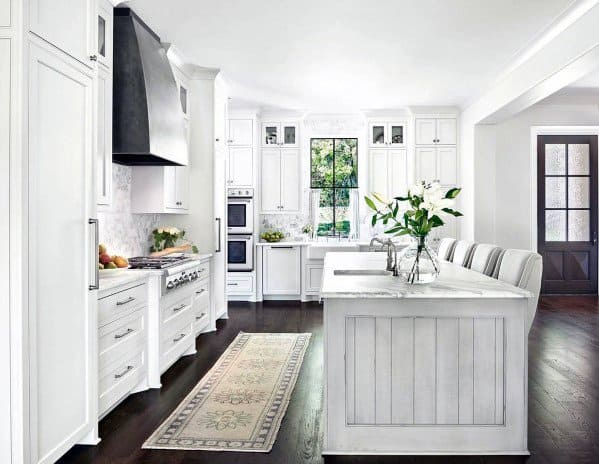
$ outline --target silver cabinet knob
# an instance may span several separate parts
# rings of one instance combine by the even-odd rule
[[[93,62],[97,61],[98,57],[97,59],[97,55],[92,55],[89,57],[90,61],[95,61]]]

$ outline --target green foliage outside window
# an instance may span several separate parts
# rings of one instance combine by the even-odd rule
[[[358,187],[358,177],[357,138],[316,138],[311,140],[311,188],[320,189],[319,217],[317,235],[335,235],[348,236],[350,231],[350,190]]]

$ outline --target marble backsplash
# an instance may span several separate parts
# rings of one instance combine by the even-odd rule
[[[285,214],[281,215],[273,214],[263,214],[260,218],[260,233],[269,230],[281,230],[286,234],[286,238],[292,239],[302,235],[302,230],[305,225],[310,223],[310,219],[309,214],[303,214]]]
[[[99,241],[107,246],[109,255],[122,255],[127,257],[144,255],[148,255],[151,244],[152,230],[161,225],[163,220],[167,220],[166,215],[154,214],[131,214],[131,185],[132,167],[113,164],[112,169],[112,203],[110,207],[99,207],[98,217],[99,221]]]

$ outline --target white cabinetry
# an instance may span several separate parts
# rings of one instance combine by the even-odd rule
[[[96,285],[97,254],[94,227],[87,222],[95,213],[92,172],[94,144],[93,137],[93,71],[38,39],[32,38],[28,47],[28,141],[28,265],[28,335],[30,360],[28,368],[31,432],[31,462],[54,462],[75,443],[88,439],[93,433],[97,417],[97,298]],[[52,2],[32,2],[36,17],[41,30],[56,33],[48,37],[76,47],[75,41],[87,39],[85,32],[87,2],[72,2],[68,11]],[[56,272],[58,251],[48,243],[65,243],[67,239],[69,248],[69,264]],[[64,181],[57,181],[56,172]]]
[[[228,124],[228,131],[227,144],[230,146],[253,146],[253,119],[229,119]]]
[[[100,205],[110,206],[112,199],[112,70],[98,64],[96,90],[96,122],[97,132],[96,136],[97,140],[96,151],[96,186],[97,204]]]
[[[253,187],[253,146],[243,147],[232,146],[228,148],[229,153],[228,168],[227,185],[233,187]]]
[[[297,296],[301,294],[301,274],[300,270],[301,262],[301,247],[297,246],[275,245],[262,246],[263,256],[263,295],[274,295]]]
[[[98,63],[102,64],[110,69],[112,68],[113,56],[113,5],[107,0],[97,0],[97,6],[98,10],[96,24],[96,34],[94,35],[97,39],[96,53]]]
[[[291,212],[298,211],[300,207],[300,179],[299,150],[295,149],[279,148],[266,148],[262,150],[261,191],[261,208],[263,212]]]
[[[32,32],[88,66],[92,66],[91,56],[96,55],[92,31],[94,31],[93,23],[97,16],[92,13],[93,0],[76,0],[66,1],[44,0],[29,0],[29,27]]]
[[[407,122],[403,121],[387,122],[375,121],[369,123],[369,143],[371,147],[382,147],[386,146],[401,147],[405,146],[407,142],[406,137]]]
[[[167,213],[184,214],[188,212],[189,192],[189,168],[185,166],[134,166],[132,170],[131,207],[132,213]]]
[[[406,193],[408,186],[408,170],[407,149],[370,149],[370,191],[378,193],[389,199]]]
[[[261,145],[268,147],[273,146],[288,147],[299,148],[299,123],[295,122],[262,122],[261,141]]]
[[[453,145],[457,144],[457,118],[421,118],[417,117],[415,120],[415,130],[416,134],[415,141],[416,145]]]
[[[416,147],[416,155],[417,177],[420,180],[432,181],[436,180],[446,187],[456,186],[457,180],[457,152],[456,147]]]

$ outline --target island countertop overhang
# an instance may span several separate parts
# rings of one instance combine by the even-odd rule
[[[533,298],[532,294],[528,291],[479,273],[448,262],[442,262],[440,275],[436,281],[430,284],[418,285],[411,285],[392,275],[335,275],[336,270],[351,270],[355,271],[374,270],[384,270],[386,265],[386,257],[385,253],[363,252],[326,253],[325,257],[320,297],[324,299],[335,298],[345,299],[350,298],[361,298],[365,299],[376,298],[398,299],[409,298],[450,298],[454,299],[489,298]]]

